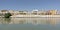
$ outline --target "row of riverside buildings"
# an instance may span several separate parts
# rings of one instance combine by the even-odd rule
[[[59,15],[58,10],[34,10],[30,12],[28,11],[22,11],[10,10],[0,10],[0,16],[5,14],[6,13],[11,13],[11,15],[58,15],[58,13]]]

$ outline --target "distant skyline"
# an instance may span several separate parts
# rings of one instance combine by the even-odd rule
[[[9,10],[26,10],[30,11],[34,9],[41,9],[39,10],[43,9],[48,10],[52,9],[56,9],[60,10],[60,0],[0,0],[0,10],[4,9]]]

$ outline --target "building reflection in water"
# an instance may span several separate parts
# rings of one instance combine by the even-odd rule
[[[36,25],[41,24],[48,24],[55,25],[60,23],[60,22],[59,18],[0,18],[0,24],[32,24]]]

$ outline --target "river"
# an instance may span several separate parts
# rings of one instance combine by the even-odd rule
[[[60,30],[60,18],[0,18],[0,30]]]

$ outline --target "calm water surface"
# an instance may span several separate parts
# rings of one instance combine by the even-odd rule
[[[60,18],[0,18],[0,30],[60,30]]]

